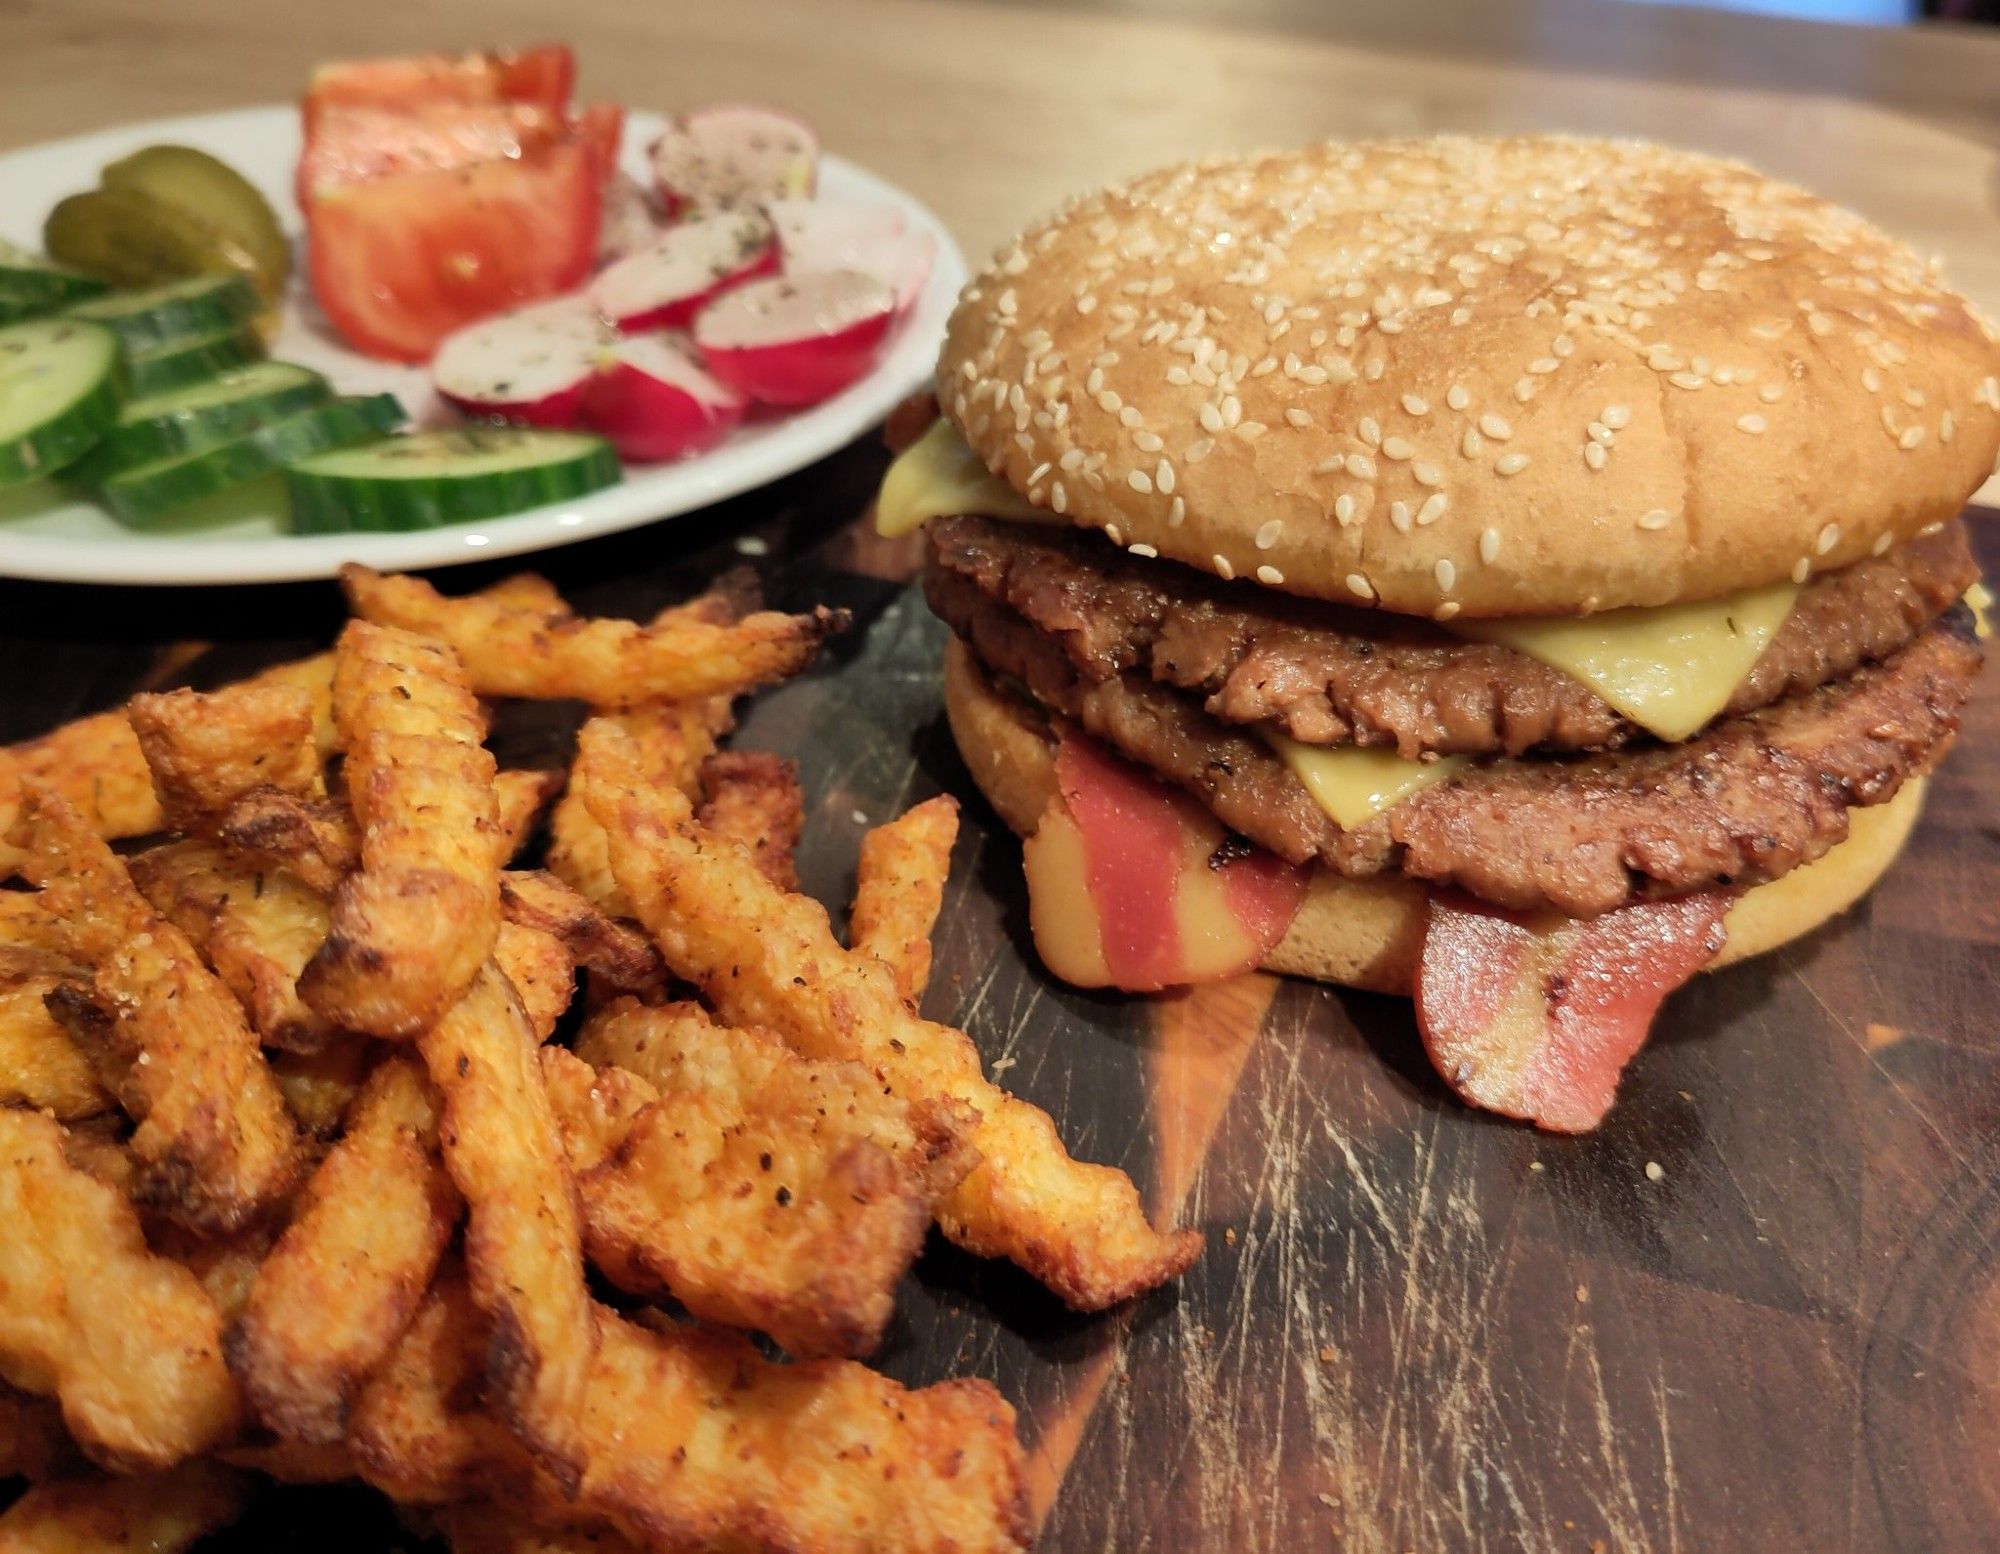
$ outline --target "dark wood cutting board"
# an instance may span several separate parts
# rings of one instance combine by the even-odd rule
[[[1019,1406],[1050,1551],[1900,1551],[1929,1554],[2000,1547],[2000,696],[1986,677],[1906,857],[1865,905],[1799,945],[1701,981],[1672,999],[1599,1133],[1563,1140],[1462,1109],[1429,1071],[1405,1003],[1259,976],[1150,1002],[1080,994],[1048,979],[1028,947],[1018,846],[975,796],[941,721],[935,670],[943,633],[907,582],[915,547],[875,541],[857,526],[886,458],[866,443],[760,494],[646,531],[443,578],[455,590],[529,564],[586,611],[643,614],[749,557],[778,605],[849,604],[857,627],[814,673],[753,703],[737,742],[797,758],[812,806],[801,876],[839,911],[863,828],[940,789],[967,801],[927,1013],[966,1026],[1003,1082],[1051,1111],[1077,1155],[1125,1165],[1158,1215],[1201,1225],[1208,1253],[1177,1286],[1104,1317],[1072,1316],[1022,1276],[934,1243],[912,1276],[880,1364],[903,1381],[986,1375]],[[149,686],[217,683],[331,639],[342,613],[332,585],[159,592],[0,584],[0,739],[20,738]],[[219,1549],[353,1549],[409,1540],[377,1496],[345,1489],[272,1492]],[[553,764],[572,721],[555,709],[502,724],[502,764]],[[1980,527],[1980,553],[2000,575],[2000,528]]]

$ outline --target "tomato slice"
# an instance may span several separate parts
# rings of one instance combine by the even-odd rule
[[[335,107],[365,107],[406,111],[424,104],[473,105],[512,102],[535,104],[559,113],[568,104],[574,88],[575,60],[569,46],[550,42],[519,51],[489,50],[456,55],[434,55],[342,61],[320,66],[313,74],[303,106],[306,132],[309,139],[322,112]]]
[[[620,104],[610,103],[593,103],[583,106],[576,114],[573,121],[574,130],[591,148],[599,170],[600,182],[607,180],[617,171],[626,110]]]
[[[318,190],[403,173],[453,169],[484,161],[531,156],[570,137],[573,131],[563,114],[539,105],[518,103],[469,105],[424,103],[407,110],[341,106],[321,113],[300,159],[297,190],[302,206]]]
[[[427,361],[446,335],[479,318],[574,288],[590,273],[603,200],[596,153],[582,137],[573,136],[521,157],[477,162],[457,168],[403,173],[313,190],[305,204],[311,277],[317,299],[339,334],[358,350],[391,360]]]

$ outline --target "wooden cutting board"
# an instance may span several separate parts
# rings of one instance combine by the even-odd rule
[[[880,1364],[907,1383],[969,1373],[992,1378],[1020,1408],[1048,1550],[1080,1551],[1953,1551],[2000,1547],[2000,696],[1987,676],[1906,857],[1866,905],[1797,946],[1702,981],[1673,998],[1604,1128],[1561,1140],[1460,1108],[1428,1069],[1405,1003],[1261,976],[1149,1001],[1078,993],[1046,977],[1027,944],[1018,846],[977,799],[942,723],[935,672],[943,631],[907,584],[916,548],[873,541],[858,524],[886,459],[868,443],[762,493],[653,529],[531,559],[581,610],[642,615],[747,558],[778,605],[849,604],[857,625],[814,673],[753,703],[737,742],[798,759],[811,806],[800,869],[808,891],[845,903],[863,829],[940,789],[966,801],[926,1013],[967,1027],[1002,1082],[1051,1111],[1076,1154],[1130,1169],[1157,1215],[1202,1226],[1208,1253],[1178,1285],[1108,1316],[1074,1317],[1018,1273],[934,1244],[912,1275]],[[218,683],[331,639],[342,613],[332,585],[153,593],[0,583],[0,739],[20,738],[149,686]],[[353,1549],[414,1541],[368,1490],[273,1491],[219,1548]],[[561,708],[503,719],[502,764],[554,764],[574,724]],[[454,590],[515,569],[501,563],[443,579]],[[1987,570],[2000,574],[2000,529],[1979,529]]]

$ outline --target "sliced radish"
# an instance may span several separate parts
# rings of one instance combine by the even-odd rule
[[[771,225],[759,212],[722,213],[670,228],[644,248],[609,266],[589,285],[589,296],[596,307],[628,334],[686,325],[713,299],[731,287],[777,268],[777,252]]]
[[[622,457],[638,463],[680,458],[704,451],[720,441],[742,418],[748,402],[733,389],[715,379],[665,337],[647,336],[620,339],[601,357],[598,371],[583,393],[582,422],[610,440]]]
[[[881,279],[896,292],[898,312],[908,311],[920,293],[935,260],[936,242],[929,232],[908,230],[902,214],[892,208],[800,199],[770,201],[764,208],[775,229],[785,273],[849,268]]]
[[[622,172],[614,172],[605,185],[597,255],[599,264],[609,264],[647,247],[661,235],[665,226],[650,192],[635,179]]]
[[[884,282],[855,270],[835,270],[760,279],[730,290],[699,314],[694,323],[694,337],[711,372],[755,400],[777,406],[803,406],[823,400],[867,374],[878,354],[897,306],[896,294]]]
[[[573,423],[611,331],[587,299],[573,296],[535,304],[473,324],[447,338],[432,361],[432,378],[440,396],[464,413],[556,428]]]
[[[783,111],[752,104],[722,103],[700,108],[679,117],[652,146],[650,158],[658,192],[670,217],[739,208],[773,200],[811,195],[815,187],[819,149],[816,133],[803,121]]]

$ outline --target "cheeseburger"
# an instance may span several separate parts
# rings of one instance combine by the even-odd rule
[[[1262,968],[1412,997],[1426,1047],[1446,1081],[1468,1102],[1569,1132],[1596,1125],[1663,997],[1694,974],[1784,945],[1847,908],[1883,874],[1910,831],[1980,664],[1964,506],[2000,449],[2000,353],[1993,328],[1914,253],[1853,214],[1735,163],[1633,143],[1522,137],[1338,144],[1174,167],[1088,197],[1023,235],[963,292],[937,367],[940,419],[891,467],[878,509],[885,532],[926,526],[926,596],[954,633],[943,671],[950,725],[976,783],[1024,843],[1035,943],[1050,971],[1076,984],[1147,991]]]

